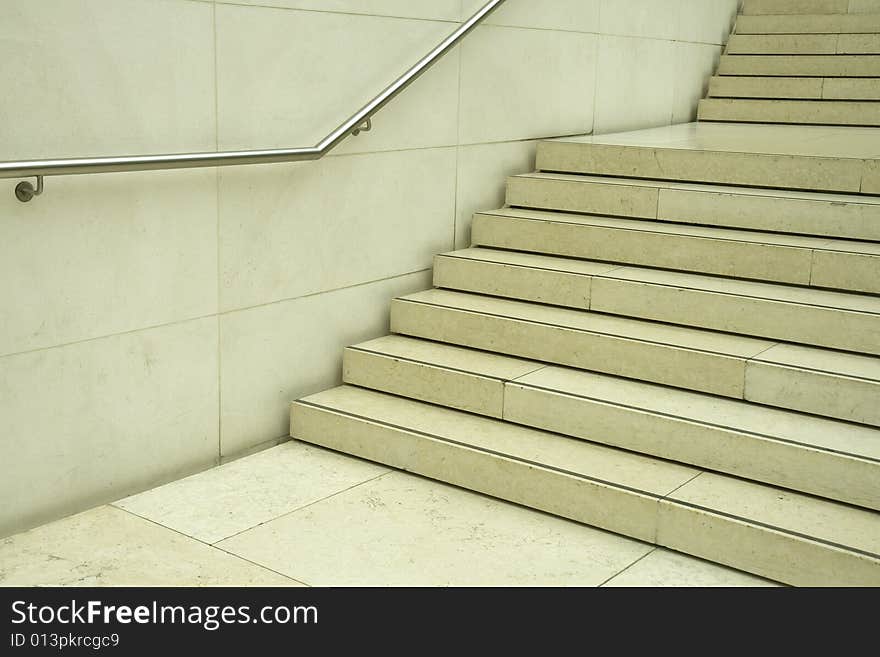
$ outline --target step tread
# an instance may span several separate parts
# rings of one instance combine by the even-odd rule
[[[856,205],[875,208],[880,212],[880,198],[861,195],[827,192],[814,192],[799,190],[745,187],[732,185],[712,185],[714,184],[602,176],[583,174],[571,174],[547,172],[531,172],[510,177],[512,178],[570,182],[587,184],[594,183],[656,189],[666,189],[713,193],[720,193],[741,196],[769,197],[790,200],[817,201],[839,204]],[[880,213],[876,219],[880,224]]]
[[[499,250],[483,247],[472,247],[438,255],[443,258],[459,258],[589,276],[631,281],[663,286],[687,289],[794,304],[835,309],[870,314],[880,315],[880,298],[875,296],[824,290],[779,284],[711,276],[699,274],[630,266],[613,265],[597,262],[522,252]]]
[[[582,441],[367,390],[345,386],[311,396],[295,403],[417,434],[425,438],[458,445],[630,491],[734,518],[743,522],[788,533],[876,558],[880,557],[880,514],[765,485],[750,482]]]
[[[398,335],[389,335],[348,347],[350,349],[415,361],[452,370],[467,372],[475,375],[504,381],[516,379],[544,366],[535,362],[466,348]]]
[[[487,314],[512,320],[536,323],[577,331],[592,332],[730,356],[780,364],[820,372],[824,372],[880,382],[880,358],[851,354],[814,347],[791,345],[768,340],[719,333],[704,329],[671,326],[647,321],[598,315],[589,311],[568,309],[439,289],[434,289],[398,298],[397,303],[416,303],[479,314]]]
[[[875,256],[880,256],[880,242],[835,239],[831,238],[711,226],[662,222],[647,222],[642,220],[585,213],[563,212],[511,207],[497,210],[477,212],[476,216],[510,217],[529,220],[600,227],[618,230],[659,234],[671,236],[725,241],[823,251],[842,252]]]
[[[880,131],[872,128],[841,126],[804,126],[735,124],[694,122],[627,132],[594,136],[570,137],[547,140],[543,143],[617,146],[653,149],[735,153],[750,155],[756,154],[841,159],[880,159]]]

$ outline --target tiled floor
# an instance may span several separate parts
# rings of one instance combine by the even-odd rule
[[[0,585],[252,585],[275,586],[380,585],[773,586],[765,580],[545,514],[300,443],[291,442],[203,473],[0,541]]]

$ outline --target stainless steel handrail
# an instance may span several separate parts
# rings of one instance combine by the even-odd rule
[[[491,0],[438,45],[384,90],[313,147],[243,151],[133,156],[125,156],[0,162],[0,178],[37,177],[37,187],[28,181],[22,181],[15,188],[16,197],[24,203],[43,192],[43,177],[48,176],[211,167],[309,161],[322,158],[348,137],[371,129],[373,116],[429,69],[507,0]]]

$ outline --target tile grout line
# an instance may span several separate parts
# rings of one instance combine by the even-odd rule
[[[679,85],[678,72],[678,63],[679,47],[673,48],[673,76],[674,80],[671,91],[671,101],[667,126],[673,124],[676,110],[676,102],[678,95]],[[684,5],[684,0],[679,0],[676,21],[676,35],[681,35],[683,23]]]
[[[430,271],[432,267],[428,267],[354,284],[315,292],[296,297],[287,298],[221,312],[195,316],[169,322],[149,325],[114,333],[104,334],[38,348],[4,354],[0,354],[0,361],[7,358],[32,354],[55,349],[59,349],[101,340],[130,335],[151,330],[156,330],[184,324],[267,307],[280,304],[311,298],[318,296],[367,286]]]
[[[217,460],[218,466],[222,461],[222,438],[223,434],[222,419],[222,351],[220,310],[221,306],[221,276],[222,272],[221,255],[221,238],[220,215],[221,196],[220,191],[221,175],[219,166],[215,171],[215,185],[216,199],[215,206],[216,228],[216,243],[215,247],[216,261],[216,299],[217,321]],[[213,16],[214,60],[215,142],[216,149],[219,153],[219,81],[217,15],[217,4],[212,2]]]
[[[388,468],[387,471],[375,476],[352,485],[340,490],[281,514],[269,520],[264,521],[218,540],[213,543],[206,543],[206,545],[210,545],[219,549],[218,544],[239,536],[252,530],[294,514],[337,496],[350,491],[358,487],[372,482],[399,471],[384,464],[379,467]],[[342,453],[332,449],[320,447],[323,449],[337,453]],[[359,457],[355,457],[364,462],[373,463]]]
[[[594,135],[596,130],[597,120],[599,81],[600,60],[601,50],[600,38],[598,35],[595,40],[592,99],[592,112],[590,130],[588,134]],[[602,12],[602,7],[604,3],[598,2],[597,24],[601,30]]]
[[[460,25],[467,19],[453,19],[431,18],[385,14],[373,14],[369,13],[338,10],[317,9],[261,4],[254,2],[235,2],[231,0],[185,0],[190,2],[207,3],[253,9],[265,9],[292,12],[297,12],[367,18],[374,18],[439,23],[454,25]],[[483,25],[485,27],[524,30],[539,32],[553,32],[594,36],[599,37],[605,36],[675,43],[688,43],[702,45],[720,46],[725,44],[703,41],[694,41],[653,36],[619,33],[570,29],[555,27],[541,27],[490,22]]]
[[[313,585],[286,575],[267,566],[259,563],[215,545],[208,546],[218,551],[251,564],[258,567],[266,570],[305,587],[313,588]]]
[[[654,530],[654,534],[652,542],[655,546],[660,547],[659,538],[661,519],[661,513],[663,501],[668,501],[673,504],[692,506],[687,503],[672,499],[672,495],[686,486],[705,473],[706,471],[698,466],[688,465],[685,467],[698,468],[696,474],[680,484],[666,494],[657,497],[655,501]]]
[[[670,499],[670,497],[682,488],[686,486],[700,476],[706,472],[705,470],[699,470],[694,476],[687,480],[682,483],[672,490],[657,499],[658,505],[658,514],[659,512],[659,505],[662,501]],[[686,466],[693,468],[698,466]],[[656,539],[655,542],[656,545]]]
[[[600,588],[603,587],[611,581],[619,576],[661,548],[655,543],[648,552],[632,562],[618,572],[614,574],[598,585],[596,588]]]
[[[311,293],[300,296],[276,300],[256,305],[233,309],[220,312],[219,315],[228,315],[251,310],[314,297],[326,294],[363,287],[374,284],[384,282],[417,274],[431,271],[433,267],[429,266],[422,268],[405,272],[399,274],[395,274],[350,285],[338,287]]]
[[[452,247],[453,251],[457,246],[457,241],[459,198],[459,184],[461,160],[461,129],[462,115],[461,111],[462,89],[462,77],[464,53],[463,52],[464,47],[462,43],[455,49],[458,57],[457,97],[456,120],[456,137],[455,178],[454,185]],[[463,12],[464,0],[461,0],[460,7],[460,12]]]
[[[303,582],[239,555],[235,554],[182,532],[176,529],[139,514],[120,506],[113,502],[108,505],[133,517],[137,518],[175,534],[188,540],[218,551],[251,564],[257,567],[299,584],[306,586],[311,586]]]

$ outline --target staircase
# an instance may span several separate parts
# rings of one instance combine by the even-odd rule
[[[794,585],[880,585],[880,128],[880,77],[880,0],[748,0],[696,123],[614,135],[546,141],[538,146],[538,172],[509,179],[505,208],[475,215],[471,248],[436,257],[434,289],[393,300],[390,335],[345,350],[343,386],[294,402],[291,411],[291,436]]]

